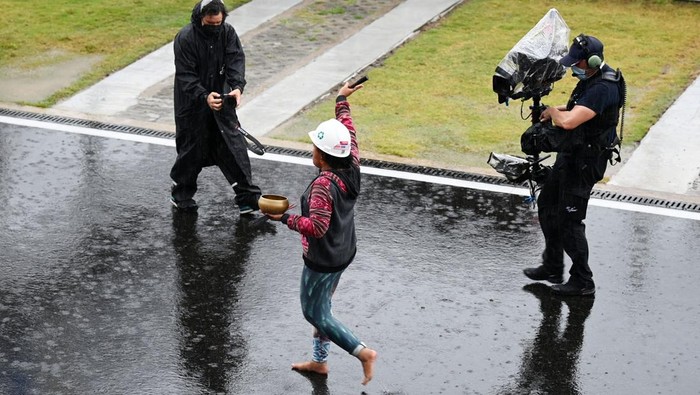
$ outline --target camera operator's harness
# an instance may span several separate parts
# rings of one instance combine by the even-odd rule
[[[619,108],[621,109],[620,116],[620,127],[619,134],[616,133],[611,143],[604,149],[610,153],[609,163],[613,166],[621,162],[621,146],[623,138],[624,121],[625,115],[627,91],[626,83],[621,71],[618,69],[615,71],[611,71],[603,72],[601,79],[617,83],[621,98],[621,102]]]

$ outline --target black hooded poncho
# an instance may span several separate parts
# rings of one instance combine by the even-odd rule
[[[211,92],[226,93],[235,89],[243,90],[245,86],[245,57],[240,40],[233,26],[224,22],[220,33],[215,36],[208,36],[202,28],[200,8],[199,2],[192,11],[191,23],[181,29],[174,39],[175,66],[174,101],[176,132],[176,145],[179,156],[195,156],[199,158],[198,162],[206,166],[215,164],[208,153],[219,148],[214,146],[222,143],[217,134],[221,133],[227,146],[246,175],[250,179],[250,167],[245,140],[236,127],[238,123],[234,104],[228,98],[220,111],[214,111],[209,108],[206,99]]]

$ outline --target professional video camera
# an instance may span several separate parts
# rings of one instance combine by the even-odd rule
[[[499,103],[507,103],[509,99],[519,99],[526,100],[547,95],[552,91],[552,83],[564,77],[566,69],[557,62],[568,52],[568,43],[570,30],[556,9],[552,8],[507,54],[497,67],[493,79],[493,91],[498,94]]]
[[[507,105],[510,99],[533,100],[530,116],[532,125],[528,131],[538,131],[540,114],[545,108],[540,99],[551,92],[553,83],[565,76],[566,68],[557,62],[567,53],[570,30],[556,9],[552,8],[508,53],[496,68],[493,78],[493,90],[498,96],[498,101]],[[504,174],[509,181],[519,183],[528,181],[531,193],[531,199],[534,201],[538,187],[545,179],[549,169],[540,163],[549,157],[539,158],[539,152],[523,147],[527,158],[504,154],[491,153],[487,162],[498,172]]]

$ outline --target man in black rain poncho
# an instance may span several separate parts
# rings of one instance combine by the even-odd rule
[[[181,29],[174,41],[175,66],[176,70],[174,89],[177,158],[170,173],[173,184],[171,192],[171,202],[179,210],[196,211],[197,205],[193,198],[197,190],[197,178],[202,168],[214,165],[218,166],[234,190],[236,203],[242,215],[258,210],[257,201],[261,193],[259,188],[252,183],[251,167],[245,140],[237,129],[238,123],[236,108],[245,85],[245,58],[241,43],[233,27],[224,21],[228,14],[222,0],[202,0],[192,10],[191,23]]]

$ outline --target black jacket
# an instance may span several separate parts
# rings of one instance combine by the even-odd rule
[[[241,43],[233,27],[227,23],[222,23],[222,31],[216,36],[207,36],[202,28],[200,8],[198,3],[192,11],[191,23],[181,29],[174,41],[175,65],[176,69],[174,89],[176,136],[176,148],[179,157],[186,158],[191,161],[196,159],[196,163],[188,162],[192,167],[209,166],[216,163],[212,156],[224,142],[246,176],[250,179],[250,166],[244,137],[237,131],[238,120],[233,99],[226,99],[221,111],[214,111],[209,108],[206,99],[210,92],[227,93],[234,89],[244,90],[245,84],[245,58]]]
[[[198,119],[202,114],[211,112],[206,102],[206,97],[212,92],[224,93],[237,88],[243,91],[246,83],[245,78],[245,56],[238,36],[233,26],[224,22],[222,30],[218,37],[207,37],[202,29],[201,22],[202,16],[199,11],[199,3],[192,10],[191,23],[181,29],[174,41],[175,69],[176,67],[174,95],[176,127],[183,128],[197,127],[205,124]],[[195,117],[191,122],[183,123],[183,117]],[[232,106],[224,106],[230,110],[234,110]]]
[[[355,214],[354,209],[359,193],[361,175],[359,167],[352,167],[350,169],[330,171],[345,184],[348,192],[342,192],[336,181],[323,172],[317,177],[328,177],[331,181],[330,188],[333,204],[333,209],[328,229],[322,238],[308,237],[308,254],[304,258],[305,264],[314,271],[328,273],[341,271],[348,267],[355,257],[357,240],[354,219]],[[313,180],[301,198],[301,215],[308,217],[310,212],[309,201],[312,186]]]
[[[592,100],[609,104],[592,109],[589,103],[588,107],[596,112],[595,116],[590,120],[577,127],[573,132],[579,135],[582,145],[592,145],[599,149],[604,149],[614,142],[620,111],[624,103],[624,80],[620,71],[616,71],[607,65],[604,65],[600,72],[583,81],[579,81],[567,104],[567,110],[571,110],[575,105],[580,104],[578,100],[590,90],[598,93]]]

